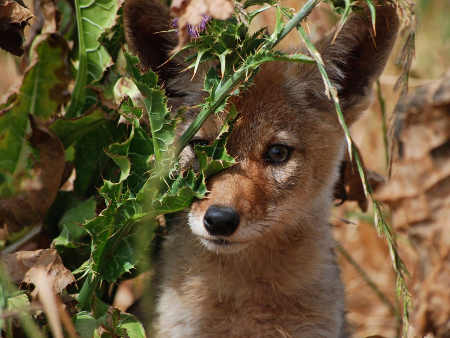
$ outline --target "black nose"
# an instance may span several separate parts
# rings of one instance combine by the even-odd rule
[[[238,226],[240,221],[240,217],[238,213],[233,208],[224,206],[216,205],[211,205],[207,210],[204,217],[204,225],[209,234],[213,235],[228,236],[234,233]]]

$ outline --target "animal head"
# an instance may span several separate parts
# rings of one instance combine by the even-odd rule
[[[189,225],[192,231],[208,249],[221,253],[234,252],[257,245],[269,246],[275,242],[286,239],[317,235],[318,224],[326,224],[332,200],[332,193],[344,148],[344,136],[332,103],[325,93],[323,82],[315,64],[298,64],[283,62],[272,62],[264,65],[254,78],[254,84],[241,96],[231,98],[240,114],[227,143],[227,150],[239,163],[210,178],[207,184],[209,192],[206,198],[194,202],[189,213]],[[398,20],[395,6],[387,2],[376,6],[376,33],[372,29],[368,10],[353,14],[333,41],[333,34],[316,44],[322,56],[330,79],[337,89],[346,122],[351,125],[368,105],[372,84],[383,70],[393,45],[398,28]],[[171,106],[198,103],[201,97],[201,83],[189,80],[189,74],[179,72],[183,67],[183,61],[176,58],[166,63],[169,51],[177,45],[174,33],[166,33],[169,22],[168,10],[158,4],[142,0],[127,0],[125,7],[125,23],[129,46],[139,57],[144,68],[150,68],[158,72],[169,96]],[[208,119],[194,138],[194,142],[213,142],[225,118],[219,114]],[[192,147],[187,147],[182,154],[183,161],[195,160]]]

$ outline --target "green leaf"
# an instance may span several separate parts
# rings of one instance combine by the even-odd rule
[[[88,75],[87,80],[87,84],[100,80],[103,74],[104,70],[112,64],[111,56],[108,53],[105,47],[100,44],[99,39],[106,30],[112,28],[119,18],[117,15],[118,7],[118,2],[114,0],[81,0],[79,4],[82,22],[82,30],[84,34],[84,38],[87,55],[87,71]]]
[[[112,65],[112,59],[105,47],[100,44],[100,38],[105,31],[113,27],[117,19],[118,2],[114,0],[75,0],[75,5],[76,19],[78,34],[78,66],[74,90],[72,94],[72,99],[65,116],[71,118],[82,115],[86,99],[86,89],[88,85],[100,80],[106,68]]]
[[[92,218],[96,216],[96,200],[92,197],[88,199],[79,203],[74,207],[68,210],[63,216],[59,223],[61,227],[62,226],[72,224],[77,225],[81,225],[87,220]]]
[[[81,239],[87,235],[86,230],[82,226],[84,222],[95,217],[96,215],[96,202],[94,198],[89,199],[81,202],[67,211],[60,220],[59,225],[62,230],[59,236],[54,239],[52,243],[55,247],[65,247],[74,248],[79,247]]]
[[[149,120],[152,137],[154,154],[157,162],[160,164],[163,156],[169,156],[165,154],[173,143],[175,138],[175,121],[169,118],[169,111],[167,107],[167,99],[157,83],[157,75],[151,71],[142,74],[137,67],[137,58],[133,57],[126,53],[127,67],[127,71],[132,77],[136,85],[143,97],[143,101]]]
[[[168,190],[155,199],[152,206],[152,211],[155,215],[171,213],[181,211],[189,207],[194,198],[203,198],[207,190],[206,188],[205,177],[203,173],[197,174],[190,170],[185,176],[180,175],[173,181],[171,183]]]
[[[215,68],[211,67],[208,71],[205,78],[204,83],[204,90],[210,93],[210,95],[213,95],[220,82],[220,78]],[[212,99],[215,97],[211,96],[210,98]]]
[[[1,300],[0,309],[0,313],[4,311],[11,312],[15,312],[20,313],[27,310],[30,306],[30,302],[27,295],[23,292],[15,292],[11,294],[3,287],[5,286],[0,284],[0,302]],[[0,318],[0,329],[7,329],[4,327],[5,321],[3,318]],[[5,322],[8,323],[8,321]]]
[[[151,95],[145,97],[144,102],[150,123],[152,136],[154,153],[157,161],[161,161],[162,153],[167,151],[172,144],[175,138],[175,121],[168,120],[169,112],[167,108],[166,98],[161,90],[152,88]]]
[[[115,173],[116,167],[111,162],[113,161],[106,155],[105,150],[112,143],[127,137],[128,133],[124,125],[118,127],[114,121],[104,120],[100,123],[96,124],[74,144],[75,152],[75,166],[77,170],[77,174],[74,186],[75,191],[78,195],[87,197],[94,192],[96,188],[100,187],[102,183],[102,177],[106,179],[112,179],[118,175]]]
[[[144,94],[149,94],[148,89],[155,88],[157,85],[158,78],[155,72],[149,71],[143,74],[139,71],[139,59],[135,56],[131,55],[127,53],[125,54],[127,65],[126,63],[126,68],[127,72],[132,78],[141,92]]]
[[[68,1],[56,1],[56,7],[60,13],[60,17],[59,32],[66,40],[71,40],[74,32],[75,24],[74,11],[71,5]]]
[[[80,337],[92,337],[94,336],[94,332],[99,324],[98,325],[97,321],[89,312],[85,311],[81,311],[81,312],[76,313],[74,319],[75,328]]]
[[[212,145],[203,146],[199,145],[195,146],[195,152],[199,163],[200,169],[206,177],[212,176],[223,170],[236,164],[235,159],[227,153],[226,146],[227,139],[231,132],[233,124],[237,117],[238,113],[234,106],[232,106],[225,122],[224,123],[218,136],[215,140]]]
[[[119,239],[115,245],[111,248],[107,248],[107,255],[103,256],[103,260],[107,261],[107,264],[104,264],[102,271],[101,269],[103,279],[110,282],[115,282],[119,277],[125,273],[130,272],[134,268],[139,256],[136,250],[136,240],[138,239],[131,235],[126,237]]]
[[[122,183],[126,179],[127,179],[130,173],[131,168],[131,164],[128,158],[128,152],[132,141],[134,137],[134,127],[132,126],[129,136],[127,140],[121,143],[117,142],[110,145],[106,153],[115,163],[120,169],[120,175],[118,183]]]
[[[225,74],[226,64],[226,56],[229,54],[231,54],[231,50],[228,49],[218,55],[220,63],[221,68],[221,72],[222,78]]]
[[[292,54],[286,54],[277,51],[273,52],[268,51],[259,55],[252,57],[254,58],[249,59],[249,67],[255,68],[262,64],[267,62],[280,61],[296,62],[303,63],[313,63],[316,61],[311,57],[300,53]]]
[[[140,121],[139,120],[143,114],[142,109],[133,105],[132,100],[133,99],[127,98],[122,103],[119,108],[119,114],[124,117],[130,122]]]
[[[125,37],[123,25],[123,8],[121,7],[117,13],[117,17],[115,25],[111,28],[106,30],[100,38],[100,41],[105,48],[106,48],[108,52],[111,56],[114,61],[116,61],[119,53],[122,47],[125,42]]]
[[[145,332],[145,330],[141,322],[138,321],[135,316],[132,315],[127,313],[121,313],[120,315],[120,319],[118,325],[119,328],[125,329],[128,336],[128,337],[133,338],[144,338],[146,337]]]
[[[67,44],[58,34],[45,34],[36,38],[33,50],[31,65],[25,74],[19,93],[11,98],[5,109],[0,112],[0,173],[15,177],[23,173],[27,165],[28,157],[31,151],[26,139],[26,135],[30,129],[28,117],[29,114],[37,116],[42,120],[47,120],[57,114],[60,107],[67,99],[66,91],[70,80],[70,75],[68,65],[68,49]],[[10,101],[15,98],[14,102]]]
[[[280,34],[283,28],[282,13],[281,9],[278,5],[276,8],[276,21],[274,31],[272,35],[272,37],[273,37],[277,38]]]
[[[248,0],[244,2],[244,9],[249,7],[252,6],[257,5],[261,5],[268,4],[272,6],[276,4],[277,2],[274,0]]]
[[[78,248],[83,243],[80,243],[81,239],[87,235],[86,231],[79,225],[71,223],[62,225],[62,230],[59,236],[52,241],[52,245],[57,248],[61,247],[74,248]]]
[[[106,280],[110,282],[115,282],[123,273],[128,272],[135,266],[138,256],[133,244],[133,234],[130,234],[134,224],[132,218],[137,214],[141,214],[141,208],[134,199],[129,199],[119,203],[112,203],[97,217],[89,221],[85,224],[85,228],[91,236],[91,261],[89,269],[99,276],[102,280]]]
[[[135,135],[131,144],[129,153],[129,157],[132,164],[132,170],[127,181],[127,185],[131,193],[137,194],[149,177],[150,172],[153,167],[153,144],[152,140],[142,127],[140,127],[135,129]]]
[[[196,75],[198,67],[202,60],[203,55],[205,54],[207,50],[205,49],[200,49],[197,53],[197,55],[196,60],[194,64],[193,77]]]
[[[75,142],[91,131],[96,128],[101,124],[105,122],[105,114],[101,109],[96,109],[90,113],[86,114],[81,117],[72,119],[58,119],[50,126],[50,130],[56,134],[63,144],[66,149],[70,146]]]

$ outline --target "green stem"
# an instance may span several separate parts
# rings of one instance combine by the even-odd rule
[[[248,76],[249,72],[253,72],[262,63],[252,64],[248,61],[238,69],[230,78],[226,80],[224,84],[218,86],[214,94],[214,101],[209,105],[202,109],[188,128],[179,139],[176,150],[176,155],[178,155],[196,133],[207,118],[220,106],[230,93],[244,78]],[[270,50],[275,46],[293,29],[298,26],[301,22],[321,0],[308,0],[306,4],[301,8],[299,12],[290,19],[279,34],[275,37],[273,41],[270,39],[262,46],[260,50]]]
[[[82,22],[82,18],[80,4],[80,0],[75,0],[75,7],[77,28],[78,38],[78,62],[79,60],[77,75],[76,73],[75,86],[72,95],[72,99],[68,108],[67,107],[66,116],[68,118],[72,118],[77,116],[79,111],[81,110],[84,104],[86,94],[87,70],[87,54],[85,46],[84,35],[84,31]]]
[[[22,312],[19,316],[19,320],[22,328],[23,328],[25,332],[28,337],[42,338],[46,338],[42,332],[39,327],[33,320],[31,315],[25,312]]]
[[[308,0],[305,4],[286,24],[282,30],[279,34],[277,38],[274,42],[270,47],[272,48],[278,44],[291,30],[298,26],[303,19],[309,15],[312,10],[321,0]]]
[[[388,245],[391,256],[393,268],[397,276],[397,289],[403,301],[403,321],[404,327],[402,336],[406,336],[408,323],[408,312],[410,301],[410,297],[404,277],[407,275],[407,270],[396,248],[395,240],[392,229],[385,221],[378,201],[373,196],[373,192],[369,182],[363,165],[357,150],[353,142],[348,128],[345,121],[340,105],[337,91],[331,82],[328,76],[321,56],[310,40],[303,28],[299,25],[298,30],[311,55],[316,61],[318,68],[323,80],[327,94],[333,102],[335,107],[339,122],[344,132],[347,143],[349,156],[351,160],[354,158],[363,187],[365,196],[373,204],[375,219],[375,227],[379,234],[383,235]]]
[[[191,139],[197,132],[206,119],[221,105],[231,91],[244,77],[246,73],[247,67],[243,66],[239,70],[233,74],[223,85],[217,88],[214,97],[215,99],[213,103],[209,105],[202,109],[188,128],[181,136],[177,146],[176,154],[178,155],[181,151],[188,143]]]
[[[341,108],[339,100],[336,89],[330,81],[326,71],[324,63],[320,54],[317,50],[314,45],[310,40],[302,26],[298,26],[298,31],[308,50],[311,55],[315,60],[325,86],[325,91],[328,97],[333,101],[338,118],[338,120],[344,132],[346,138],[350,160],[352,159],[352,145],[353,147],[352,141],[349,130],[346,124]]]
[[[387,131],[386,110],[385,102],[381,89],[381,85],[379,80],[378,79],[376,83],[377,85],[377,95],[380,106],[382,127],[383,141],[385,153],[385,164],[387,169],[389,166],[390,161],[389,156],[390,158],[389,149],[389,145]]]
[[[93,273],[89,273],[86,277],[86,278],[80,291],[78,298],[78,300],[81,310],[89,311],[91,306],[93,295],[94,292],[97,287],[98,283],[98,278],[96,278],[91,274]]]

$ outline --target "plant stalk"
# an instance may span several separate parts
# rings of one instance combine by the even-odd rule
[[[81,110],[84,104],[86,93],[87,71],[87,54],[85,46],[84,33],[81,12],[80,4],[80,0],[75,0],[75,8],[77,29],[78,43],[78,61],[79,59],[78,70],[76,76],[74,89],[72,93],[72,98],[70,104],[67,109],[65,117],[70,118],[76,117]]]
[[[197,132],[206,119],[220,106],[229,94],[249,73],[254,71],[256,67],[248,65],[248,63],[241,66],[230,78],[226,80],[224,84],[218,86],[214,94],[214,102],[201,110],[194,120],[180,138],[176,146],[176,153],[177,157],[179,154]],[[306,18],[312,10],[321,0],[308,0],[306,4],[289,20],[274,41],[268,40],[261,48],[261,50],[269,50],[276,46],[290,31],[299,25],[302,20]]]
[[[99,280],[92,275],[92,273],[89,273],[86,277],[86,278],[81,289],[78,297],[78,301],[80,305],[81,310],[89,311],[92,303],[93,294],[95,290],[97,287]]]

